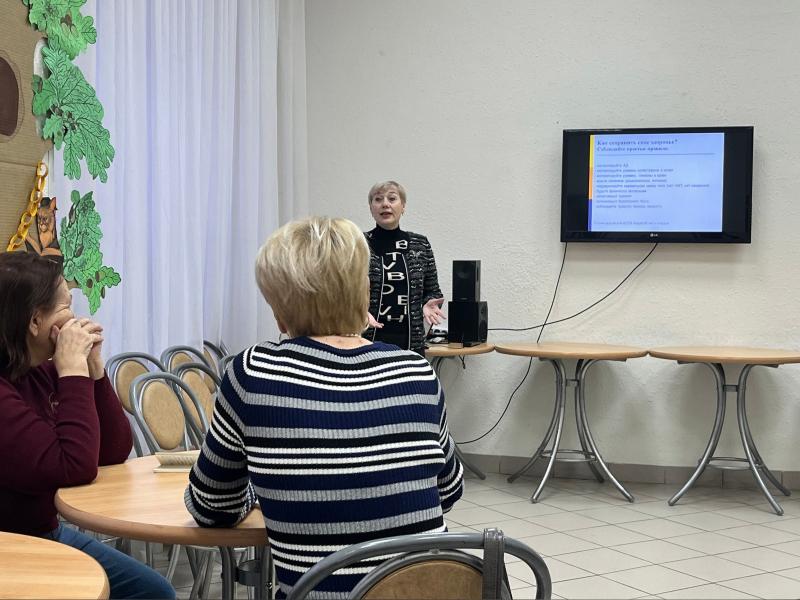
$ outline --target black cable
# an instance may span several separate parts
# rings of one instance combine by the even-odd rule
[[[482,435],[474,439],[457,443],[463,444],[476,442],[489,434],[497,427],[508,410],[515,394],[519,390],[526,380],[532,366],[533,357],[531,357],[527,368],[525,374],[520,382],[510,396],[506,406],[500,416],[492,427]],[[546,324],[554,305],[562,273],[565,265],[568,243],[564,245],[564,251],[561,265],[554,290],[553,297],[545,319]],[[537,344],[541,337],[545,327],[541,327],[537,340]]]
[[[528,367],[524,376],[518,385],[512,393],[506,406],[502,413],[494,425],[490,429],[480,436],[474,439],[465,441],[455,442],[458,444],[464,444],[476,442],[491,433],[499,424],[509,408],[512,400],[515,394],[523,384],[529,374],[532,364],[532,356],[531,358]]]
[[[560,323],[569,320],[578,316],[589,310],[606,299],[621,287],[633,274],[650,256],[659,244],[655,243],[649,252],[645,256],[628,274],[619,284],[604,296],[587,307],[576,313],[567,317],[553,321],[529,327],[521,328],[490,328],[489,331],[527,331],[544,327],[551,324]]]
[[[550,306],[548,310],[547,314],[544,320],[544,323],[540,329],[539,334],[537,338],[537,343],[539,343],[545,327],[548,321],[556,299],[558,289],[565,264],[566,257],[567,253],[568,242],[565,242],[563,256],[562,261]]]
[[[647,254],[629,273],[616,287],[600,299],[584,309],[575,314],[565,318],[550,322],[548,320],[554,304],[565,264],[568,243],[565,243],[564,253],[551,304],[544,323],[533,327],[515,329],[509,328],[500,328],[490,329],[490,331],[525,331],[540,328],[537,344],[541,338],[544,327],[548,325],[562,322],[573,318],[589,310],[607,298],[622,286],[633,274],[650,256],[654,251],[658,245],[656,242]],[[466,444],[475,442],[485,437],[497,427],[508,410],[515,394],[524,383],[531,369],[533,357],[531,357],[525,373],[522,379],[510,396],[506,406],[498,419],[490,429],[480,436],[471,440],[456,442],[458,444]]]

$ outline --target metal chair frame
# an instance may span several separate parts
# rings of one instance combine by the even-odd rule
[[[177,376],[171,373],[165,372],[158,373],[154,372],[137,376],[130,384],[130,395],[135,412],[134,416],[138,425],[142,430],[149,449],[154,453],[161,449],[145,421],[141,406],[143,394],[148,384],[155,381],[161,381],[170,384],[184,415],[187,441],[198,449],[202,444],[205,434],[208,430],[209,424],[202,406],[189,386]],[[200,419],[200,429],[195,423],[193,418],[180,393],[179,388],[186,393],[196,410]]]
[[[211,368],[214,368],[208,362],[202,351],[194,347],[186,345],[175,345],[167,348],[163,351],[160,357],[161,362],[165,365],[166,371],[171,372],[172,368],[171,363],[175,355],[182,352],[187,354],[191,357],[198,359],[191,362],[199,362]]]
[[[124,363],[130,360],[139,364],[148,371],[153,372],[146,362],[152,363],[159,371],[164,372],[166,371],[162,362],[154,356],[143,352],[124,352],[113,356],[108,359],[105,365],[106,374],[118,395],[119,393],[116,389],[116,380],[117,372]],[[132,427],[134,449],[136,456],[141,457],[144,453],[135,428]],[[123,403],[123,409],[135,418],[135,415],[126,409]],[[138,421],[133,420],[137,428],[138,426]]]
[[[208,351],[216,357],[216,366],[219,370],[220,374],[224,373],[221,368],[222,364],[222,359],[229,354],[227,347],[223,341],[221,341],[217,344],[208,340],[203,340],[203,349]]]
[[[188,363],[181,363],[172,370],[172,373],[180,378],[184,372],[193,370],[200,371],[212,378],[218,390],[221,384],[221,376],[205,363],[195,362],[190,362]]]
[[[309,569],[298,581],[289,594],[287,600],[304,600],[320,582],[336,571],[363,560],[389,554],[408,553],[401,556],[390,559],[367,574],[348,596],[349,600],[359,600],[380,580],[406,566],[429,560],[441,560],[445,556],[437,551],[484,548],[484,533],[427,533],[406,536],[398,536],[365,542],[344,548],[324,558]],[[512,538],[504,538],[504,551],[521,559],[532,569],[536,580],[536,599],[550,599],[552,594],[552,584],[549,570],[540,555],[523,543]],[[467,564],[475,565],[475,561],[459,560]],[[480,561],[482,571],[483,560],[475,558]]]
[[[237,355],[231,354],[229,354],[222,358],[220,363],[221,367],[221,371],[223,375],[226,370],[229,363],[236,358]]]
[[[187,371],[198,370],[210,376],[219,389],[220,377],[205,363],[191,363],[177,364],[172,373],[150,373],[139,376],[131,384],[131,396],[134,400],[134,406],[138,412],[137,420],[145,421],[141,412],[141,401],[148,381],[160,381],[172,384],[172,388],[182,408],[187,428],[196,438],[196,447],[201,447],[206,433],[210,427],[201,404],[187,383],[179,377]],[[189,598],[207,598],[214,562],[212,558],[217,549],[192,545],[185,548],[190,558],[190,564],[193,568],[194,583]],[[181,391],[186,392],[201,419],[200,429],[196,427],[192,417],[183,401]],[[181,546],[176,545],[173,548],[166,574],[167,579],[171,581],[177,565],[177,556]],[[154,452],[158,445],[145,423],[143,430],[147,432],[146,439]],[[233,548],[230,554],[246,552],[247,548]],[[194,553],[205,555],[196,557]],[[271,554],[267,555],[271,562]]]

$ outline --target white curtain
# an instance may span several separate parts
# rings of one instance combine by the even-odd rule
[[[305,80],[303,0],[121,0],[97,2],[90,0],[83,10],[95,17],[98,43],[77,60],[105,109],[104,125],[110,130],[116,153],[106,185],[94,182],[86,175],[78,183],[64,178],[61,154],[56,152],[49,190],[59,198],[59,219],[68,213],[70,190],[92,191],[102,219],[104,263],[119,270],[122,284],[109,290],[95,318],[106,327],[105,355],[135,350],[157,354],[174,344],[202,345],[202,340],[223,341],[235,352],[259,340],[277,338],[275,322],[254,281],[253,266],[258,247],[278,225],[306,211]],[[75,291],[76,308],[87,314],[87,305]]]

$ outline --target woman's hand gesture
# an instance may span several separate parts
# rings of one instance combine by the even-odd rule
[[[367,326],[369,327],[376,328],[378,329],[383,328],[384,325],[376,320],[371,314],[372,313],[368,313],[368,321]]]
[[[432,326],[440,324],[446,317],[444,313],[440,308],[444,301],[444,298],[433,298],[426,303],[423,307],[423,316],[426,323]]]
[[[56,347],[53,359],[59,377],[74,376],[90,376],[90,370],[88,360],[95,344],[102,344],[103,338],[97,330],[97,325],[85,319],[72,318],[60,327],[54,325],[51,330],[51,338],[54,342]]]

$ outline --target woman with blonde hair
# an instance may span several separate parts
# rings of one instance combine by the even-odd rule
[[[281,590],[287,594],[302,574],[323,557],[350,544],[396,535],[446,531],[443,515],[462,494],[462,470],[448,431],[442,389],[428,362],[416,353],[362,338],[369,300],[369,249],[361,231],[349,220],[316,217],[290,223],[273,233],[261,249],[256,260],[256,280],[287,340],[257,344],[237,356],[227,368],[210,428],[186,493],[187,507],[201,526],[231,526],[243,519],[257,500],[264,516]],[[360,579],[380,561],[371,560],[325,580],[311,597],[344,598]]]
[[[369,274],[370,284],[369,328],[365,335],[368,339],[383,341],[424,354],[425,323],[430,326],[440,324],[445,317],[441,309],[444,299],[438,284],[438,277],[433,251],[427,238],[423,235],[400,229],[400,221],[406,210],[406,189],[395,181],[385,181],[373,185],[368,194],[369,207],[376,226],[365,234],[371,250]]]

